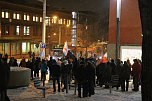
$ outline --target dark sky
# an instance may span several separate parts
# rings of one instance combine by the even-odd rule
[[[105,9],[109,7],[108,6],[109,0],[47,0],[47,1],[51,8],[52,7],[63,9],[78,11],[91,11],[95,12],[100,13]]]
[[[62,10],[79,11],[91,11],[95,12],[100,13],[104,12],[107,8],[108,10],[109,0],[46,0],[47,2],[47,6],[48,4],[49,8]],[[37,1],[40,1],[38,0],[1,0],[3,1],[7,1],[16,3],[18,2],[28,4],[30,4],[34,6],[36,4],[41,5],[42,3]],[[38,3],[35,3],[36,2]]]
[[[74,10],[79,11],[88,11],[101,12],[103,8],[104,2],[105,4],[106,6],[106,2],[104,1],[109,1],[107,0],[47,0],[47,2],[48,2],[50,6],[59,8],[64,9]]]

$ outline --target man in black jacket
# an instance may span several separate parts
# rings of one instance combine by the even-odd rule
[[[10,68],[8,64],[7,63],[7,58],[3,58],[1,59],[0,60],[0,101],[9,101],[9,99],[7,95],[7,87],[9,80],[10,72]]]
[[[58,85],[58,92],[60,92],[60,81],[61,73],[61,69],[59,65],[57,64],[56,60],[53,59],[52,62],[52,75],[53,83],[53,87],[54,91],[52,92],[56,92],[56,88],[55,84],[56,86],[55,82],[57,81]]]

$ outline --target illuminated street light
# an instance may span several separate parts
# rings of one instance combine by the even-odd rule
[[[116,15],[116,52],[115,56],[116,54],[115,58],[117,61],[119,52],[120,40],[120,22],[121,8],[121,0],[117,0],[116,7],[117,8]]]

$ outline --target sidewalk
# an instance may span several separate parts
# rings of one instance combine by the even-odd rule
[[[75,96],[74,93],[74,87],[71,87],[70,91],[69,89],[69,93],[63,92],[59,92],[53,93],[53,91],[52,86],[53,88],[52,82],[46,82],[46,87],[47,87],[46,91],[46,95],[43,99],[42,90],[38,89],[35,88],[32,81],[28,87],[22,87],[14,89],[8,89],[8,95],[11,101],[141,101],[141,91],[135,92],[132,91],[130,87],[128,92],[121,92],[120,90],[116,90],[116,88],[114,88],[112,89],[112,93],[109,93],[109,89],[102,88],[97,86],[96,88],[95,86],[95,95],[90,96],[92,97],[81,98],[77,97],[77,93]]]

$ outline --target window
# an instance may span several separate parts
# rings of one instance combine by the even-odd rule
[[[35,21],[35,16],[33,16],[33,21]]]
[[[6,12],[2,11],[2,18],[5,18],[5,13]]]
[[[30,21],[30,17],[27,13],[27,21]]]
[[[36,16],[36,22],[38,22],[38,16]]]
[[[28,26],[24,26],[24,35],[30,35],[30,27]]]
[[[1,31],[2,35],[9,35],[9,26],[7,25],[2,25],[2,27]]]
[[[50,26],[50,17],[46,17],[45,21],[46,25],[46,26]]]
[[[24,14],[24,20],[26,20],[26,14]]]
[[[20,26],[15,26],[14,36],[15,35],[20,35]]]
[[[66,24],[66,19],[64,19],[63,24]]]
[[[2,11],[1,14],[2,14],[1,17],[4,18],[9,18],[9,12],[7,11]]]
[[[21,19],[21,15],[18,13],[14,13],[13,15],[13,19],[17,19],[17,20]]]
[[[5,18],[9,18],[9,13],[7,12],[5,12]]]
[[[62,19],[59,19],[59,24],[62,24]]]
[[[16,19],[20,19],[20,14],[17,14],[17,15]]]
[[[58,23],[57,19],[58,21],[57,17],[53,17],[55,18],[52,18],[52,23],[56,24],[57,23]]]
[[[67,20],[67,25],[71,25],[71,20]]]
[[[24,20],[25,20],[29,21],[30,19],[30,18],[29,14],[24,14]]]
[[[30,50],[30,42],[23,42],[22,45],[22,53],[28,53]]]
[[[40,22],[42,22],[42,17],[40,17]]]

